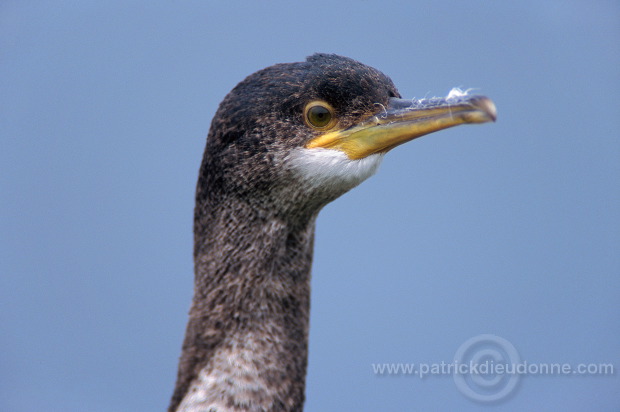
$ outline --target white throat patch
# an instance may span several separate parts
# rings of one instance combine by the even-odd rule
[[[321,148],[296,148],[289,155],[286,160],[287,165],[311,187],[323,187],[348,190],[356,186],[374,174],[377,170],[384,156],[380,153],[374,154],[361,159],[352,160],[343,151]]]

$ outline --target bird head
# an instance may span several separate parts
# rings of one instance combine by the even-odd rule
[[[482,123],[495,120],[496,112],[491,99],[454,92],[443,99],[403,100],[391,79],[379,71],[352,59],[332,54],[315,54],[303,62],[274,65],[252,74],[236,86],[223,100],[213,120],[201,169],[197,197],[232,195],[265,208],[284,214],[316,213],[322,206],[346,192],[374,174],[385,154],[394,147],[428,133],[465,123]]]

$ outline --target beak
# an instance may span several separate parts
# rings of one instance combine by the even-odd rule
[[[455,89],[445,98],[437,98],[417,100],[411,100],[392,98],[382,112],[378,113],[347,129],[328,132],[311,140],[305,147],[310,148],[322,148],[339,150],[347,154],[350,159],[360,159],[376,153],[384,153],[399,145],[421,136],[437,131],[462,124],[484,123],[496,120],[496,109],[494,103],[488,98],[484,96],[467,95]]]

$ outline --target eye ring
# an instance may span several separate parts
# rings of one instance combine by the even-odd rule
[[[335,111],[331,105],[323,101],[313,101],[305,105],[304,112],[304,119],[307,125],[315,129],[324,130],[332,128],[337,122]]]

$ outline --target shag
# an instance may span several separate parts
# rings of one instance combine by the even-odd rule
[[[174,391],[168,412],[245,411],[303,411],[309,324],[310,280],[315,221],[321,208],[374,174],[386,153],[394,147],[428,133],[466,123],[483,123],[495,120],[496,111],[491,99],[454,90],[447,97],[417,100],[402,99],[391,79],[379,71],[349,58],[331,54],[315,54],[303,62],[274,65],[252,74],[236,86],[222,101],[212,121],[197,184],[194,224],[195,288]]]

